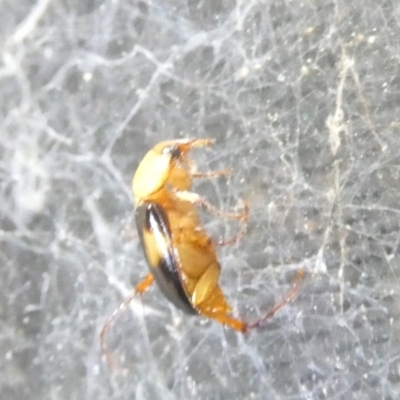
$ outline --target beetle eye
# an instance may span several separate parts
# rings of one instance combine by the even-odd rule
[[[180,158],[181,154],[181,152],[178,146],[167,146],[163,148],[162,153],[163,154],[167,154],[171,156],[171,158],[176,159]]]

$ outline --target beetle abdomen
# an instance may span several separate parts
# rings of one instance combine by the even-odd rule
[[[188,314],[197,314],[196,310],[192,305],[188,298],[183,286],[179,270],[179,262],[174,254],[171,236],[171,230],[167,215],[163,208],[158,204],[154,202],[145,202],[138,206],[135,213],[135,219],[141,242],[146,258],[147,262],[157,284],[164,295],[170,301],[178,308]]]

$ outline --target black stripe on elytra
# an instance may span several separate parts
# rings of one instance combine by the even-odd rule
[[[136,223],[143,249],[147,249],[144,242],[143,231],[146,230],[154,235],[156,233],[163,236],[166,240],[168,249],[162,256],[160,263],[157,267],[151,268],[147,255],[145,254],[148,264],[156,282],[164,296],[178,308],[188,314],[198,314],[190,302],[184,290],[179,271],[179,262],[176,253],[172,247],[171,230],[167,215],[162,206],[154,202],[146,202],[136,208],[135,217]]]

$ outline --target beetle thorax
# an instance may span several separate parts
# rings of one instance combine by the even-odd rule
[[[132,185],[133,193],[135,198],[136,204],[154,194],[164,186],[169,176],[171,168],[171,154],[158,154],[152,150],[148,152],[139,165],[134,176]]]

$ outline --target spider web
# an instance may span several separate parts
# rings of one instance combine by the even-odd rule
[[[399,65],[400,6],[394,1],[177,0],[153,1],[3,0],[1,6],[0,121],[0,391],[4,399],[281,399],[396,399],[400,397],[399,197],[400,159],[399,155],[400,75]],[[237,315],[253,321],[287,293],[300,267],[306,272],[298,297],[262,328],[245,336],[226,330],[215,322],[180,314],[153,288],[141,299],[136,299],[108,333],[107,342],[119,364],[128,371],[125,376],[109,370],[100,359],[98,334],[105,320],[147,271],[133,223],[133,205],[130,187],[132,174],[146,151],[161,140],[185,137],[210,137],[218,140],[211,151],[195,151],[199,171],[231,167],[234,173],[228,183],[222,179],[198,182],[196,190],[222,209],[231,209],[240,198],[249,201],[251,211],[249,231],[239,244],[218,250],[222,269],[221,284]],[[205,215],[203,221],[212,234],[233,235],[237,226]]]

